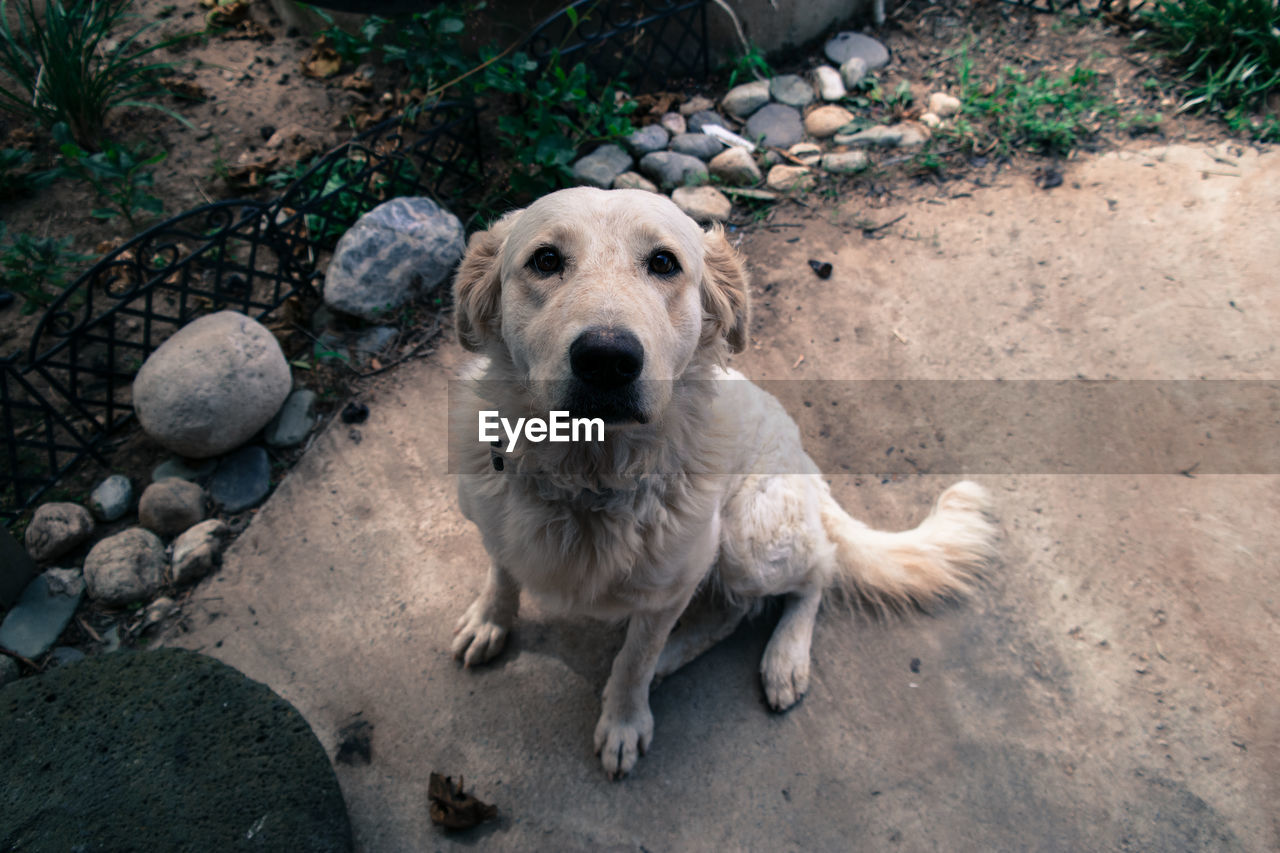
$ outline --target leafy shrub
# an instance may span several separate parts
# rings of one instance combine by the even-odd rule
[[[486,8],[484,1],[454,6],[448,3],[392,20],[372,15],[363,21],[358,31],[351,34],[335,24],[332,17],[322,9],[311,7],[329,26],[322,34],[341,59],[352,64],[371,60],[376,51],[381,50],[384,64],[400,66],[405,72],[407,79],[406,88],[430,92],[441,88],[470,68],[472,64],[459,45],[459,36],[464,31],[466,17]]]
[[[74,0],[65,6],[60,0],[46,0],[43,11],[37,10],[35,0],[24,0],[11,15],[7,0],[0,0],[0,98],[11,111],[28,116],[49,128],[62,121],[69,127],[76,142],[86,149],[97,150],[108,112],[119,106],[155,108],[185,123],[175,112],[148,99],[166,91],[156,82],[155,73],[172,67],[172,63],[145,63],[143,57],[178,40],[166,40],[150,46],[141,45],[140,37],[156,23],[149,24],[114,42],[110,36],[126,17],[129,4],[118,0]]]
[[[1274,114],[1256,119],[1251,113],[1266,105],[1266,98],[1280,87],[1280,5],[1273,0],[1159,0],[1141,15],[1150,29],[1149,38],[1185,68],[1184,79],[1193,85],[1184,107],[1199,107],[1223,117],[1234,130],[1273,141],[1280,141],[1280,118]]]
[[[51,181],[55,173],[47,171],[37,171],[30,168],[35,158],[29,151],[18,149],[0,149],[0,201],[12,199],[26,195]]]
[[[1005,153],[1022,146],[1046,155],[1066,155],[1083,139],[1093,136],[1101,119],[1116,117],[1117,110],[1101,91],[1099,72],[1079,67],[1066,76],[1058,77],[1043,75],[1032,78],[1017,69],[1005,67],[990,86],[979,86],[971,79],[972,62],[963,56],[958,71],[964,122],[957,122],[957,131],[973,133],[972,119],[986,122],[996,150]]]
[[[499,142],[513,155],[520,168],[512,175],[511,186],[516,193],[535,195],[575,184],[570,167],[579,150],[586,144],[627,136],[634,130],[628,117],[638,107],[635,102],[621,97],[622,89],[611,82],[600,84],[584,63],[578,63],[566,72],[555,56],[540,72],[537,64],[521,52],[506,61],[491,63],[485,70],[484,86],[513,96],[517,101],[515,109],[498,120]]]
[[[163,151],[149,155],[145,142],[131,149],[109,142],[103,151],[92,153],[86,152],[73,140],[65,125],[59,124],[54,129],[55,140],[59,143],[63,164],[58,171],[90,183],[98,197],[109,206],[92,209],[91,216],[108,221],[119,215],[125,219],[131,229],[136,230],[142,214],[157,216],[163,211],[162,200],[147,191],[154,185],[154,176],[148,168],[164,159],[168,155]]]
[[[51,304],[65,286],[69,274],[79,265],[91,260],[90,256],[75,252],[70,248],[74,238],[36,238],[26,234],[16,233],[0,249],[0,283],[24,297],[24,312],[29,313]],[[0,222],[0,242],[7,234],[4,225]]]

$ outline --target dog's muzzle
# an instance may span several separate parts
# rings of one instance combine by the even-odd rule
[[[573,417],[602,418],[606,423],[647,422],[643,409],[639,379],[644,367],[644,348],[635,335],[626,329],[610,327],[595,327],[582,331],[569,347],[569,361],[573,377],[566,400],[567,407]]]

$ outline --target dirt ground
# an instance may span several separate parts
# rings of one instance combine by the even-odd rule
[[[481,586],[487,563],[478,536],[458,513],[444,439],[447,383],[464,357],[452,344],[432,359],[403,366],[363,395],[373,414],[358,430],[333,422],[232,547],[220,572],[203,583],[163,642],[206,651],[264,682],[300,708],[332,756],[356,730],[371,737],[371,760],[345,757],[336,764],[360,850],[374,852],[456,848],[543,850],[1272,850],[1279,845],[1280,716],[1274,654],[1280,640],[1280,578],[1273,564],[1280,479],[1267,475],[1075,475],[1018,464],[978,477],[996,496],[1004,532],[1003,563],[971,602],[888,623],[827,609],[815,637],[813,686],[801,705],[781,716],[765,710],[756,670],[771,624],[766,615],[654,690],[655,744],[630,778],[610,784],[591,752],[591,734],[619,628],[547,616],[527,603],[508,648],[491,667],[463,672],[447,653],[453,621]],[[754,276],[754,345],[734,364],[755,379],[1245,379],[1277,375],[1275,270],[1280,266],[1280,157],[1248,150],[1183,146],[1078,159],[1067,165],[1064,185],[1045,192],[1026,173],[1006,172],[984,187],[955,183],[869,209],[862,198],[783,211],[740,243]],[[830,473],[834,491],[854,515],[885,529],[913,526],[952,476],[879,477]],[[466,834],[446,835],[429,825],[426,790],[431,770],[454,775],[499,809],[499,820]],[[807,438],[857,443],[856,417],[834,421],[820,405],[790,407]],[[807,260],[830,260],[834,275],[819,280]]]

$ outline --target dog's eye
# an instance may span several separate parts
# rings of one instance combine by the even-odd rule
[[[657,275],[664,276],[672,275],[680,269],[679,263],[671,252],[664,250],[657,250],[649,257],[648,264],[649,271]]]
[[[554,247],[544,246],[537,249],[530,258],[530,266],[539,273],[549,275],[560,272],[563,268],[563,257]]]

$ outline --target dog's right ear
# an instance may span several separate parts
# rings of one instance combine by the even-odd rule
[[[482,351],[488,342],[499,337],[500,321],[499,313],[501,292],[500,265],[501,249],[519,211],[506,215],[487,230],[473,234],[468,243],[466,251],[455,275],[453,293],[455,309],[455,326],[460,344],[467,350],[474,352]]]

